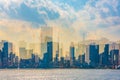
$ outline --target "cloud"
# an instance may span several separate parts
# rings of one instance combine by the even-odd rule
[[[95,40],[104,37],[115,41],[119,39],[120,29],[120,5],[120,1],[118,0],[70,0],[0,0],[0,39],[6,39],[10,41],[15,42],[22,40],[26,40],[28,42],[34,42],[32,41],[39,42],[40,40],[40,27],[43,26],[51,26],[60,31],[54,31],[54,40],[57,41],[59,40],[55,37],[59,37],[58,36],[57,32],[60,32],[60,42],[63,43],[64,49],[64,53],[69,50],[69,46],[71,42],[76,42],[82,41],[83,33],[86,33],[86,40]]]
[[[89,0],[69,0],[71,1],[65,0],[67,1],[63,0],[52,0],[52,1],[57,3],[68,4],[70,6],[76,11],[83,9],[83,8]]]
[[[36,0],[35,5],[36,5],[38,6],[34,6],[33,2],[32,0],[28,1],[22,1],[19,3],[19,6],[14,3],[17,3],[18,4],[16,1],[17,0],[13,1],[15,0],[11,1],[13,0],[9,1],[4,1],[0,4],[1,14],[0,16],[4,18],[5,16],[2,15],[4,14],[8,16],[5,18],[15,19],[29,21],[34,23],[45,24],[45,21],[49,19],[53,20],[59,17],[59,13],[55,12],[53,8],[51,12],[51,9],[47,6],[51,3],[49,1],[48,4],[46,0],[46,3],[44,0],[40,0],[38,5],[37,4],[37,0]],[[41,2],[45,4],[43,6],[41,3]],[[5,7],[4,4],[7,4]]]
[[[73,0],[69,1],[61,0],[19,0],[21,1],[15,0],[0,0],[0,19],[5,19],[21,21],[30,23],[29,27],[34,28],[39,28],[41,24],[42,25],[48,25],[53,24],[62,28],[68,28],[71,30],[73,30],[75,34],[81,36],[83,32],[94,33],[99,30],[99,31],[104,29],[107,28],[109,29],[109,27],[118,26],[120,23],[120,14],[119,12],[120,8],[120,4],[119,6],[120,1],[112,0],[111,1],[105,0]],[[109,33],[112,34],[114,33]],[[4,5],[5,4],[7,5]]]

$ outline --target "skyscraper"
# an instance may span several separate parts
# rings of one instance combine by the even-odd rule
[[[70,50],[70,65],[72,66],[74,64],[75,56],[75,48],[73,43],[71,43]]]
[[[53,42],[47,42],[47,48],[48,58],[49,62],[52,62],[53,60]]]
[[[104,51],[101,55],[102,59],[102,65],[105,65],[103,66],[108,65],[109,61],[108,59],[109,57],[109,44],[105,44]]]
[[[70,59],[73,61],[75,57],[75,49],[73,43],[71,43],[70,50]]]
[[[96,67],[99,63],[99,45],[94,44],[90,44],[92,45],[89,45],[89,53],[90,65],[94,67]]]
[[[3,65],[2,63],[3,67],[3,68],[7,68],[8,66],[8,56],[12,51],[13,53],[13,47],[12,43],[6,42],[4,44],[2,57],[2,61]]]
[[[53,60],[53,43],[51,42],[47,42],[47,51],[48,52],[44,53],[43,60],[43,66],[42,64],[43,68],[49,68],[50,67]]]
[[[41,27],[41,52],[40,57],[43,58],[43,54],[47,52],[47,42],[49,42],[53,41],[53,28],[51,27],[44,26],[46,27]]]
[[[111,64],[114,66],[114,65],[118,65],[119,55],[119,50],[117,49],[113,49],[115,50],[111,50],[110,53]]]

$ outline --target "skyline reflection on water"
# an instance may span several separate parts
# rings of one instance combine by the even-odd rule
[[[0,80],[120,80],[120,71],[118,70],[102,69],[104,70],[100,69],[96,70],[97,69],[35,69],[37,70],[33,69],[27,69],[21,70],[23,69],[17,70],[9,70],[5,69],[7,70],[0,70]]]

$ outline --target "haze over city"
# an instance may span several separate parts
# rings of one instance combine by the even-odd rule
[[[98,55],[103,54],[106,49],[106,45],[109,52],[106,52],[106,53],[110,54],[110,50],[111,51],[115,49],[115,56],[118,55],[119,51],[120,37],[120,6],[120,1],[118,0],[110,0],[112,1],[104,0],[70,0],[68,1],[62,0],[13,0],[0,0],[0,46],[1,52],[5,53],[7,43],[6,42],[10,43],[11,49],[13,49],[14,54],[18,56],[26,59],[31,58],[31,57],[33,53],[44,60],[44,56],[47,56],[49,52],[52,50],[52,53],[51,51],[52,57],[52,58],[57,57],[56,53],[63,53],[60,55],[67,58],[65,59],[71,59],[71,56],[77,56],[76,60],[77,59],[79,55],[84,55],[88,50],[90,54],[89,50],[93,50],[86,47],[91,47],[91,44],[95,46],[92,46],[92,47],[97,46],[97,50],[96,52]],[[50,45],[54,50],[53,49],[47,51]],[[70,54],[74,53],[74,55]],[[3,62],[4,64],[4,60],[3,58]]]
[[[83,34],[85,34],[85,39],[88,40],[98,40],[103,39],[105,38],[110,40],[111,41],[116,41],[120,40],[119,36],[120,32],[120,12],[119,14],[120,8],[120,1],[118,0],[110,0],[112,1],[104,0],[72,0],[68,1],[60,0],[21,0],[20,1],[16,0],[0,0],[0,40],[8,40],[15,43],[17,47],[18,42],[21,41],[33,42],[37,43],[40,42],[40,28],[43,26],[49,26],[54,28],[53,34],[54,40],[55,42],[59,41],[57,39],[59,33],[59,38],[62,43],[66,45],[70,45],[71,42],[79,42],[83,40]]]

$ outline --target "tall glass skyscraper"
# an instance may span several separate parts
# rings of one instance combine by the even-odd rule
[[[90,64],[93,66],[95,66],[99,64],[99,45],[94,44],[90,44],[92,45],[89,45],[89,54]]]
[[[3,48],[2,61],[3,62],[2,65],[5,69],[6,68],[8,67],[8,56],[12,51],[13,53],[13,47],[12,43],[6,42],[5,41]]]

